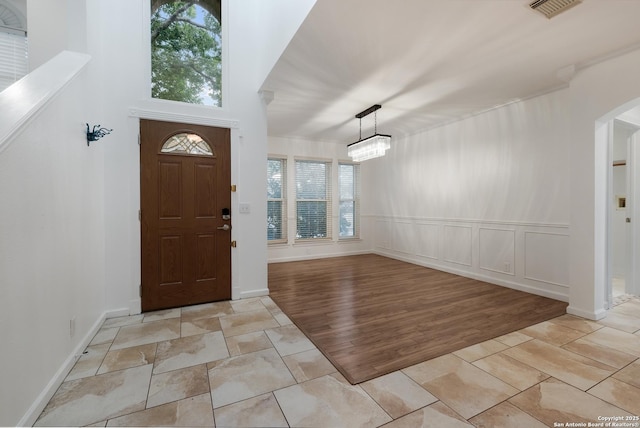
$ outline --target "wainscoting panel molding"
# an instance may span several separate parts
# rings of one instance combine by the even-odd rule
[[[569,273],[568,264],[565,260],[569,251],[569,236],[560,234],[528,231],[524,233],[525,239],[525,268],[524,277],[527,279],[564,287],[569,287]]]
[[[373,226],[368,237],[375,253],[424,266],[568,302],[569,294],[568,256],[569,240],[569,226],[565,224],[548,224],[529,222],[498,221],[380,216],[371,216]]]
[[[374,241],[376,247],[381,249],[392,250],[391,241],[392,237],[391,228],[392,222],[385,220],[376,220],[374,232],[375,236]]]
[[[417,248],[416,255],[430,259],[438,260],[440,257],[439,245],[440,239],[440,227],[438,224],[424,223],[416,223],[415,228],[417,241],[416,248]]]
[[[460,226],[444,225],[444,261],[471,267],[473,258],[472,255],[473,228],[469,226]]]
[[[504,274],[515,275],[515,241],[516,237],[514,229],[500,229],[479,227],[479,265],[480,269]]]
[[[394,231],[392,235],[393,249],[395,251],[406,254],[415,254],[414,237],[415,236],[414,225],[410,222],[400,221],[393,224],[394,227]]]

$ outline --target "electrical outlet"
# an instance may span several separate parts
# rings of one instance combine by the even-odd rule
[[[69,326],[70,337],[72,338],[75,336],[76,328],[76,317],[74,317],[70,319]]]
[[[239,206],[239,212],[243,214],[249,214],[250,212],[250,204],[248,203],[240,203]]]
[[[505,272],[509,272],[510,274],[511,270],[511,266],[510,262],[505,262],[504,265],[504,270]]]

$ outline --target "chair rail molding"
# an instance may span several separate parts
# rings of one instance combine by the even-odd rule
[[[568,248],[570,229],[568,224],[556,223],[539,223],[531,221],[510,221],[374,215],[368,215],[375,226],[371,230],[374,253],[432,268],[568,302],[570,284],[568,268]]]

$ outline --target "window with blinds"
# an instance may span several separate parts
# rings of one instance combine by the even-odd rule
[[[267,165],[267,237],[269,243],[287,242],[287,219],[286,196],[286,159],[282,158],[269,157]]]
[[[359,205],[360,201],[359,180],[359,165],[350,163],[339,163],[339,172],[338,176],[339,184],[339,238],[355,238],[359,237]]]
[[[2,91],[27,74],[28,70],[28,46],[26,34],[24,31],[2,26],[0,24],[0,92]]]
[[[331,161],[309,160],[295,160],[296,207],[296,240],[302,240],[325,238],[331,238]]]

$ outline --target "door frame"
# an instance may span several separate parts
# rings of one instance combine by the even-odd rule
[[[231,254],[232,246],[230,216],[231,200],[231,181],[230,128],[224,128],[145,119],[140,121],[141,207],[142,312],[149,312],[164,309],[231,299]],[[163,148],[169,138],[187,133],[199,136],[212,153],[164,152]]]
[[[188,106],[194,109],[201,110],[203,114],[187,114],[163,111],[155,109],[141,108],[129,108],[129,117],[136,119],[131,126],[135,128],[139,138],[140,119],[145,119],[226,128],[230,129],[231,182],[233,186],[238,182],[239,166],[239,147],[242,137],[240,133],[240,124],[239,120],[210,117],[204,114],[211,114],[211,109],[198,106]],[[141,223],[139,220],[135,232],[137,248],[137,270],[138,286],[134,291],[136,298],[130,302],[130,313],[137,313],[141,313],[141,299],[140,295],[142,266],[141,259]],[[239,277],[238,253],[236,248],[231,249],[231,300],[238,300],[241,296],[241,291]],[[138,178],[135,182],[135,194],[131,196],[135,199],[139,214],[141,197],[140,181]],[[238,198],[237,193],[231,192],[231,211],[238,214]],[[140,177],[140,151],[137,149],[137,158],[135,162],[136,177]],[[231,229],[231,241],[236,240],[240,230],[236,227]],[[140,138],[136,144],[140,144]]]
[[[628,142],[627,181],[627,217],[632,220],[627,226],[627,274],[625,286],[626,292],[640,297],[640,266],[636,262],[640,256],[640,226],[638,223],[640,220],[640,185],[638,185],[639,173],[640,149],[637,147],[640,142],[640,125],[637,131],[631,136]]]
[[[637,161],[640,155],[637,145],[640,140],[640,125],[623,120],[619,115],[606,122],[607,144],[607,153],[606,160],[607,164],[606,207],[606,235],[605,268],[606,272],[605,293],[605,309],[611,309],[613,301],[613,266],[612,262],[613,242],[613,215],[614,207],[612,202],[614,197],[613,184],[613,151],[615,122],[619,120],[626,125],[637,128],[636,132],[627,140],[626,217],[632,220],[626,227],[627,237],[625,245],[626,249],[625,289],[627,293],[631,292],[636,295],[640,295],[640,268],[633,263],[640,254],[640,227],[638,223],[640,216],[640,186],[635,184],[638,177]]]

